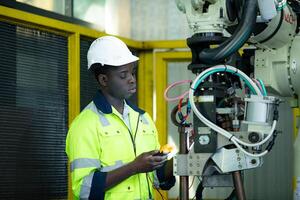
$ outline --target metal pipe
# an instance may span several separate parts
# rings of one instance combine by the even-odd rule
[[[237,198],[239,200],[246,200],[245,191],[244,192],[243,182],[241,176],[241,172],[239,171],[236,171],[232,172],[232,173],[234,184],[235,189]]]
[[[180,200],[188,200],[189,198],[189,192],[188,188],[189,182],[189,176],[180,176]],[[187,146],[187,134],[185,132],[185,127],[183,126],[178,126],[178,131],[180,136],[179,141],[180,141],[180,145],[179,154],[186,154],[188,153]]]

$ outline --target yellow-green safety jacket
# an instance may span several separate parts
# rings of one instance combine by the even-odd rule
[[[155,173],[148,173],[148,181],[145,173],[134,175],[108,190],[104,192],[106,173],[132,161],[139,155],[144,152],[159,149],[158,137],[156,128],[150,116],[145,112],[126,101],[129,106],[129,118],[131,131],[126,125],[122,119],[122,115],[113,107],[107,101],[101,92],[99,91],[93,100],[76,118],[72,123],[67,136],[66,145],[66,152],[69,158],[71,175],[72,187],[74,199],[81,199],[130,200],[140,199],[145,200],[152,196],[153,198],[152,184],[160,185]]]

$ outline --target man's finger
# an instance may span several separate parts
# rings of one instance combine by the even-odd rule
[[[153,156],[152,159],[153,162],[160,162],[166,159],[165,158],[164,156]]]
[[[159,161],[153,162],[154,165],[162,165],[168,160],[163,160]]]
[[[157,165],[153,168],[156,169],[160,168],[164,165],[163,164],[159,164],[161,165]]]
[[[159,153],[159,151],[157,150],[151,150],[153,151],[149,151],[148,154],[153,155]]]
[[[160,155],[162,156],[156,155],[158,156],[153,156],[153,160],[157,161],[166,160],[167,160],[167,157],[169,156],[165,155]]]

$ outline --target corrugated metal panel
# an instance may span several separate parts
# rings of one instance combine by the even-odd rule
[[[93,41],[94,39],[82,37],[80,43],[80,106],[81,110],[85,108],[85,106],[89,104],[95,95],[97,90],[99,90],[99,87],[94,75],[87,70],[87,54],[89,47]],[[137,105],[137,94],[135,93],[129,100],[130,100],[130,102]],[[134,55],[138,56],[137,51],[130,49]]]
[[[0,199],[53,199],[66,198],[67,194],[67,159],[65,153],[65,139],[67,131],[68,117],[68,49],[67,38],[49,33],[37,30],[9,24],[4,22],[0,22],[0,128]]]

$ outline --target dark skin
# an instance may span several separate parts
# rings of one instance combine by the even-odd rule
[[[124,105],[124,99],[128,98],[136,92],[136,68],[133,62],[129,64],[120,66],[114,68],[110,70],[105,74],[99,74],[98,79],[100,86],[101,91],[108,101],[119,113],[123,113]],[[166,156],[158,156],[154,155],[159,152],[156,150],[152,151],[143,153],[137,157],[131,162],[126,165],[114,170],[107,173],[105,188],[107,190],[128,178],[133,175],[140,173],[145,173],[150,172],[158,168],[163,166],[166,161]]]

